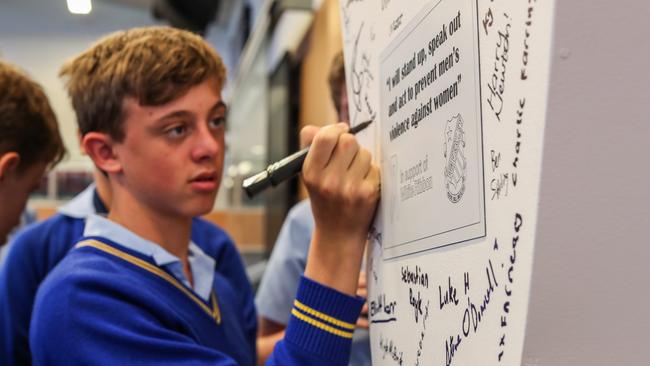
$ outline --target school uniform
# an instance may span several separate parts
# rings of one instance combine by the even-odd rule
[[[95,185],[92,184],[66,204],[60,207],[57,213],[48,219],[33,225],[20,232],[12,241],[10,250],[5,261],[0,269],[0,365],[10,366],[17,365],[31,365],[28,332],[35,295],[38,288],[45,277],[60,261],[82,235],[86,216],[96,212],[105,213],[107,210],[95,192]]]
[[[28,365],[32,362],[29,346],[29,330],[36,291],[50,271],[61,261],[83,234],[87,217],[96,213],[106,213],[106,208],[101,201],[93,184],[62,207],[56,215],[27,229],[18,235],[12,245],[12,249],[0,271],[0,366]],[[230,238],[221,229],[210,223],[201,219],[194,219],[192,223],[192,241],[215,260],[214,271],[218,272],[237,289],[239,313],[243,314],[242,328],[246,334],[246,348],[254,350],[256,330],[256,317],[253,299],[253,294],[238,253]]]
[[[142,238],[118,224],[93,214],[87,221],[83,237],[51,273],[38,291],[30,331],[30,341],[34,364],[63,365],[82,364],[105,365],[132,364],[251,365],[255,364],[255,334],[251,330],[245,302],[241,301],[240,291],[250,291],[235,284],[223,273],[216,269],[224,259],[214,254],[219,252],[219,242],[200,245],[190,242],[189,251],[193,284],[186,279],[179,260],[156,244]],[[352,333],[363,302],[362,298],[350,297],[303,277],[300,285],[285,338],[279,343],[268,361],[269,365],[345,365],[349,356]],[[206,271],[211,265],[214,260],[215,271]],[[239,260],[238,267],[244,272]]]

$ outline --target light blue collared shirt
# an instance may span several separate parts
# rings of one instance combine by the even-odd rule
[[[168,270],[177,279],[190,288],[205,301],[209,301],[213,285],[215,266],[215,260],[203,252],[199,246],[190,240],[189,247],[189,260],[194,284],[193,288],[183,272],[183,267],[180,259],[167,251],[157,244],[141,237],[120,225],[101,216],[92,213],[87,219],[84,231],[84,236],[98,236],[107,238],[127,248],[152,258],[158,266]]]
[[[84,219],[96,213],[93,201],[93,197],[96,187],[95,183],[91,183],[90,185],[68,202],[60,207],[59,206],[58,212],[66,216],[80,219]]]

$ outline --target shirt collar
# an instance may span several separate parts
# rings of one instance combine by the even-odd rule
[[[96,213],[95,207],[93,201],[93,197],[95,190],[95,183],[92,183],[83,191],[67,203],[59,208],[58,212],[62,214],[73,218],[84,219],[91,215]]]
[[[147,256],[152,257],[155,263],[159,266],[169,270],[176,278],[190,288],[189,282],[182,269],[182,264],[180,259],[167,251],[159,245],[143,238],[122,226],[106,218],[92,213],[87,219],[84,231],[84,236],[98,236],[107,238],[127,248]],[[193,288],[196,294],[200,296],[204,301],[209,301],[210,294],[213,284],[215,265],[215,260],[203,252],[199,246],[190,241],[189,246],[189,255],[188,259],[190,264],[194,284]]]

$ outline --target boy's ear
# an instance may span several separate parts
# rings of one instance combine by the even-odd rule
[[[97,132],[89,132],[82,137],[81,142],[81,148],[93,161],[97,168],[107,173],[119,173],[122,169],[121,163],[115,153],[115,143],[113,139],[106,134]]]
[[[18,169],[20,162],[20,155],[16,152],[10,151],[3,153],[0,157],[0,181],[6,179],[7,175],[11,173],[15,173]]]

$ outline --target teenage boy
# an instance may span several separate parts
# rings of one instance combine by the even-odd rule
[[[20,70],[0,60],[0,245],[4,244],[7,236],[18,223],[29,195],[39,184],[46,169],[56,164],[63,158],[65,151],[59,132],[56,118],[43,89]]]
[[[220,259],[210,255],[216,249],[190,242],[191,218],[211,211],[218,190],[223,166],[226,108],[219,95],[226,77],[220,58],[200,37],[181,30],[154,27],[137,29],[110,35],[66,65],[62,71],[78,118],[83,147],[98,168],[107,175],[113,198],[108,218],[93,215],[87,219],[83,238],[49,275],[37,294],[29,340],[35,364],[141,364],[254,365],[254,337],[246,335],[244,315],[235,289],[215,265]],[[367,229],[378,199],[379,174],[366,150],[361,150],[345,124],[337,124],[318,131],[304,130],[305,135],[315,135],[302,173],[310,194],[316,225],[306,271],[297,294],[293,314],[285,336],[269,360],[270,365],[345,365],[349,356],[350,340],[363,300],[354,297]]]
[[[29,329],[36,292],[48,273],[63,259],[83,233],[86,219],[93,214],[107,215],[111,200],[111,193],[107,178],[99,171],[94,172],[94,183],[58,210],[57,214],[22,231],[12,242],[13,247],[0,270],[0,365],[8,366],[17,365],[30,365],[32,361],[29,346]],[[235,246],[225,232],[211,223],[196,217],[192,222],[192,241],[203,247],[216,248],[210,255],[220,259],[215,265],[217,271],[221,272],[234,288],[237,288],[248,338],[252,338],[255,332],[256,324],[253,294]]]

